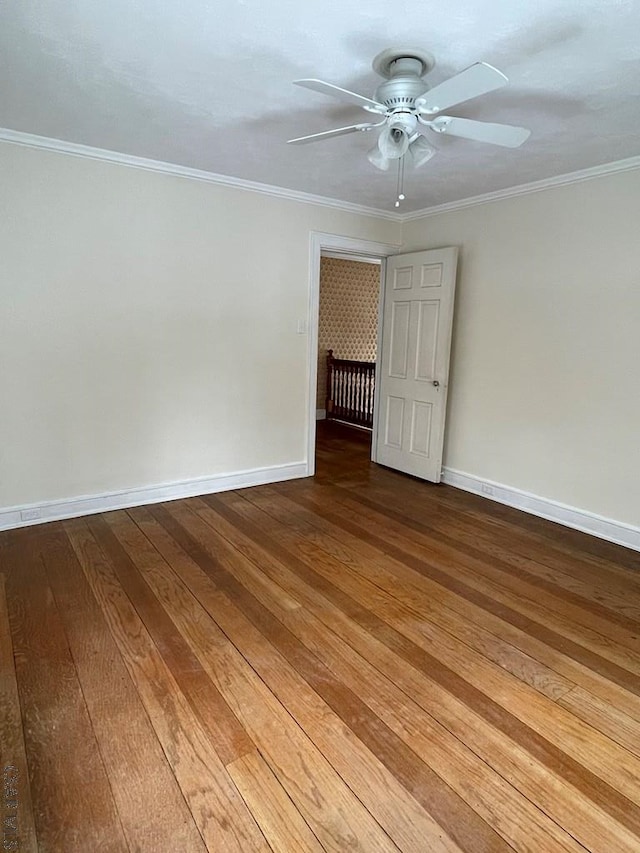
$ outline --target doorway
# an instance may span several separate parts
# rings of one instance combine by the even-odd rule
[[[309,329],[309,359],[307,461],[307,475],[314,476],[316,469],[315,459],[317,424],[324,421],[317,421],[318,409],[323,409],[318,404],[319,323],[321,256],[337,255],[348,260],[372,263],[376,265],[380,271],[379,280],[379,295],[382,291],[384,283],[384,260],[389,256],[397,253],[400,247],[396,245],[357,239],[336,235],[313,232],[310,237]],[[380,349],[380,300],[378,297],[378,318],[376,338],[375,361],[378,361]],[[376,414],[374,409],[373,422],[373,437],[375,442]],[[368,455],[371,459],[371,439],[368,438]]]
[[[323,406],[318,406],[318,392],[320,367],[321,349],[319,342],[320,300],[320,277],[322,256],[335,257],[360,263],[375,264],[380,271],[377,304],[377,327],[374,360],[378,361],[380,345],[380,297],[384,284],[384,259],[398,251],[399,246],[345,237],[333,234],[311,233],[309,328],[309,405],[308,409],[309,425],[307,441],[307,474],[313,476],[316,470],[316,436],[318,423],[325,429],[324,419],[318,421],[318,409],[322,410]],[[369,460],[372,456],[371,445],[371,433],[367,438]],[[376,413],[374,409],[373,418],[373,436],[375,441]]]
[[[375,374],[377,351],[381,266],[381,260],[323,250],[320,265],[320,292],[319,307],[316,416],[318,439],[322,433],[322,452],[326,453],[333,435],[337,441],[350,433],[361,448],[367,445],[370,458],[375,396]],[[316,447],[316,461],[318,452],[318,441]]]

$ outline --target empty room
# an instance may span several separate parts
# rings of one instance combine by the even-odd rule
[[[419,2],[203,2],[12,2],[0,7],[0,785],[2,850],[23,853],[228,853],[331,851],[430,853],[638,853],[640,846],[640,138],[640,5],[586,0]]]

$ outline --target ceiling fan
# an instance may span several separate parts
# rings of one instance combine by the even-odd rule
[[[440,114],[446,109],[502,87],[508,83],[508,77],[488,63],[478,62],[446,81],[430,89],[422,78],[433,68],[435,61],[427,51],[390,48],[377,55],[372,64],[374,71],[386,79],[377,89],[372,99],[318,79],[299,79],[294,84],[334,97],[344,102],[356,105],[377,116],[380,120],[355,124],[288,140],[289,144],[305,144],[355,132],[367,132],[381,127],[377,142],[368,154],[369,161],[380,170],[387,171],[394,160],[399,160],[399,170],[404,168],[404,160],[407,153],[415,167],[422,166],[436,151],[427,141],[428,131],[516,149],[531,135],[527,128],[484,122]]]

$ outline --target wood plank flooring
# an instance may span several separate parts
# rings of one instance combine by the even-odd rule
[[[319,436],[317,477],[0,533],[0,758],[2,769],[2,846],[3,850],[93,853],[97,851],[239,851],[383,851],[497,853],[502,851],[624,853],[640,852],[640,555],[445,486],[431,486],[369,463],[362,433],[325,424]]]

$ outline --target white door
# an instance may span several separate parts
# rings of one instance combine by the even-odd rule
[[[376,385],[377,405],[377,432],[374,458],[376,462],[436,483],[440,481],[442,460],[457,258],[458,249],[453,247],[394,256],[387,259],[382,332],[382,349]]]

